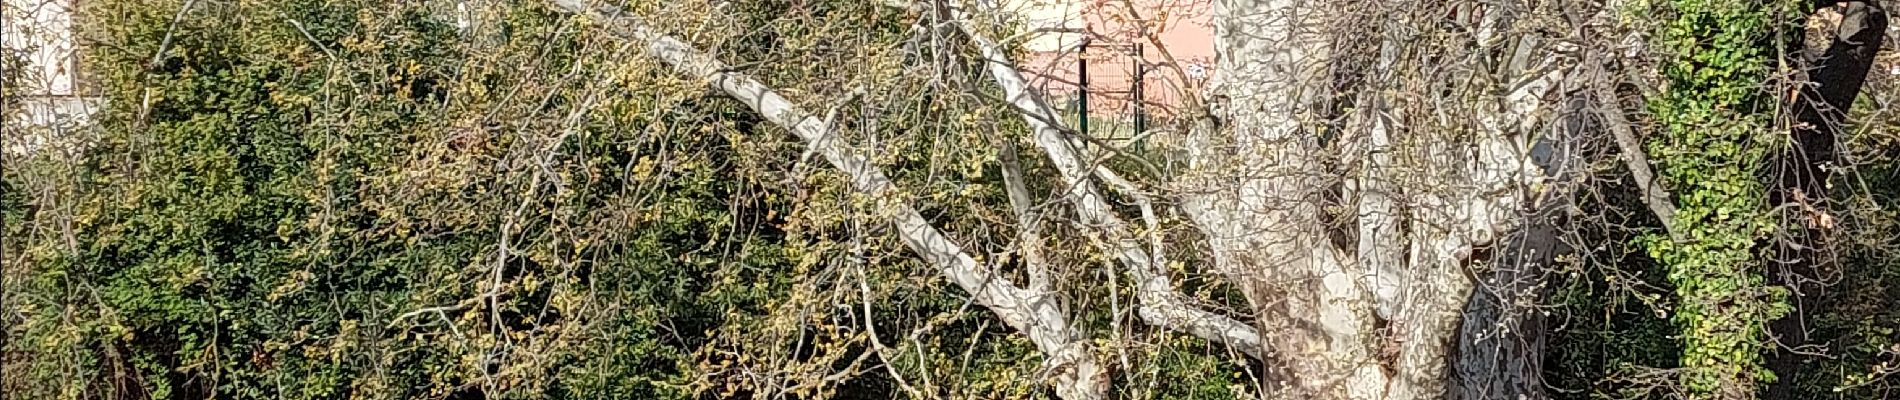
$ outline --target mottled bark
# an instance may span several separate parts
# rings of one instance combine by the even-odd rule
[[[1541,376],[1547,330],[1541,306],[1551,282],[1550,265],[1555,256],[1570,250],[1561,242],[1557,224],[1540,221],[1514,233],[1499,244],[1502,248],[1493,262],[1495,268],[1471,295],[1461,329],[1454,369],[1456,375],[1448,398],[1458,400],[1487,400],[1491,399],[1538,400],[1548,398]]]
[[[1523,224],[1493,245],[1492,257],[1485,261],[1491,269],[1482,275],[1465,306],[1452,368],[1454,374],[1447,398],[1457,400],[1487,400],[1492,399],[1537,400],[1550,398],[1541,378],[1547,331],[1544,316],[1545,298],[1558,278],[1551,267],[1557,258],[1574,250],[1563,241],[1562,231],[1570,195],[1566,190],[1545,193],[1538,211],[1523,216]],[[1567,100],[1563,118],[1533,148],[1533,158],[1551,182],[1574,182],[1582,178],[1588,165],[1597,161],[1600,154],[1590,151],[1600,139],[1604,124],[1595,103],[1585,96]]]
[[[1326,4],[1293,0],[1220,0],[1214,4],[1216,48],[1220,55],[1212,92],[1217,96],[1215,113],[1224,123],[1217,132],[1197,132],[1194,166],[1184,207],[1207,235],[1218,271],[1243,288],[1258,314],[1277,397],[1312,399],[1382,399],[1389,379],[1372,356],[1377,339],[1372,323],[1371,294],[1359,283],[1360,274],[1347,268],[1344,255],[1331,246],[1319,220],[1319,195],[1324,188],[1321,165],[1313,155],[1322,151],[1318,138],[1302,133],[1315,99],[1330,88],[1326,28],[1331,10]]]
[[[1399,86],[1357,91],[1357,123],[1344,145],[1357,147],[1355,175],[1347,177],[1359,224],[1356,248],[1340,252],[1329,243],[1318,206],[1328,180],[1321,156],[1330,148],[1309,132],[1333,83],[1327,27],[1338,26],[1340,9],[1295,1],[1217,1],[1216,44],[1223,57],[1212,90],[1223,130],[1202,133],[1189,141],[1200,148],[1191,162],[1205,190],[1184,202],[1214,248],[1217,269],[1243,284],[1260,314],[1270,362],[1281,367],[1290,383],[1284,389],[1286,398],[1436,399],[1446,396],[1458,325],[1473,288],[1470,267],[1475,253],[1521,222],[1525,208],[1543,194],[1527,190],[1542,172],[1529,162],[1520,144],[1551,112],[1546,100],[1575,62],[1534,37],[1502,36],[1511,26],[1501,13],[1486,14],[1492,27],[1477,42],[1508,49],[1488,80],[1509,84],[1475,94]],[[1436,75],[1414,54],[1398,54],[1405,40],[1389,38],[1369,76],[1412,77]],[[1395,92],[1433,93],[1424,101],[1452,105],[1471,119],[1448,120],[1444,111],[1410,107],[1415,100],[1391,95]],[[1389,321],[1389,330],[1373,332],[1382,313]],[[1384,15],[1373,20],[1408,21],[1406,16]]]

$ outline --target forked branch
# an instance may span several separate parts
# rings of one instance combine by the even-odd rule
[[[1068,400],[1105,398],[1106,372],[1095,362],[1082,338],[1072,330],[1066,316],[1054,303],[996,276],[991,269],[981,264],[907,203],[892,201],[897,191],[892,181],[861,152],[842,145],[825,122],[807,112],[755,78],[735,71],[723,62],[678,39],[661,33],[643,20],[614,7],[592,5],[583,0],[550,0],[556,8],[598,20],[613,34],[643,46],[647,54],[678,74],[707,82],[732,98],[742,102],[767,120],[793,133],[848,177],[854,190],[877,201],[905,244],[947,278],[972,296],[974,302],[991,310],[1002,322],[1025,334],[1049,360],[1045,363],[1055,378],[1058,395]]]

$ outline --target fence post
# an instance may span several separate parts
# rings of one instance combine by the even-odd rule
[[[1138,139],[1134,145],[1139,150],[1145,150],[1146,137],[1142,135],[1146,130],[1146,119],[1144,97],[1145,66],[1144,49],[1142,43],[1134,43],[1134,53],[1135,75],[1132,84],[1133,118],[1134,130],[1133,134]]]
[[[1078,53],[1078,69],[1079,77],[1078,84],[1079,88],[1078,107],[1078,130],[1085,138],[1082,143],[1086,146],[1089,129],[1088,123],[1089,115],[1088,105],[1089,97],[1088,85],[1089,81],[1087,58],[1088,41],[1085,39],[1080,46]]]

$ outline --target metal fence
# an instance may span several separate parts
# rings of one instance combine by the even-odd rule
[[[1196,62],[1185,62],[1178,71],[1141,43],[1085,43],[1067,51],[1032,54],[1025,67],[1032,82],[1075,129],[1095,137],[1113,141],[1140,138],[1157,127],[1166,125],[1177,115],[1187,89],[1182,79],[1198,79],[1205,74],[1205,67]]]

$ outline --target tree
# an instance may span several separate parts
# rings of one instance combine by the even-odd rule
[[[1537,126],[1543,98],[1563,71],[1556,56],[1524,51],[1496,82],[1526,82],[1490,99],[1502,108],[1476,108],[1491,115],[1453,123],[1455,128],[1476,128],[1475,137],[1396,142],[1390,137],[1403,118],[1370,113],[1350,138],[1369,148],[1357,155],[1367,166],[1349,184],[1360,197],[1358,249],[1334,249],[1327,237],[1335,229],[1320,222],[1321,193],[1330,186],[1315,156],[1338,144],[1324,143],[1301,122],[1318,109],[1316,96],[1327,86],[1327,37],[1314,27],[1344,17],[1290,3],[1221,2],[1217,5],[1223,59],[1212,105],[1221,121],[1193,124],[1190,169],[1177,181],[1152,184],[1179,206],[1212,249],[1213,269],[1240,288],[1254,308],[1259,326],[1250,326],[1183,302],[1163,268],[1169,248],[1156,228],[1153,194],[1085,156],[1077,139],[1024,83],[1005,50],[988,40],[961,3],[936,4],[978,49],[995,82],[1029,125],[1035,142],[1057,168],[1080,227],[1101,252],[1111,255],[1136,285],[1142,318],[1151,323],[1239,347],[1271,364],[1273,391],[1306,398],[1419,398],[1446,391],[1447,364],[1460,313],[1473,285],[1465,269],[1475,251],[1518,222],[1519,206],[1538,194],[1524,189],[1541,173],[1512,142]],[[1038,301],[1037,291],[1000,280],[906,204],[885,204],[895,210],[889,218],[910,247],[1011,326],[1028,335],[1051,361],[1059,394],[1066,398],[1101,398],[1107,385],[1104,373],[1056,305]],[[852,179],[857,190],[884,199],[893,188],[883,173],[835,142],[828,123],[750,77],[618,9],[565,0],[560,7],[598,17],[680,73],[709,82],[796,134]],[[1110,185],[1141,208],[1148,231],[1135,230],[1107,203],[1097,181]],[[1384,343],[1399,344],[1392,374],[1375,359]],[[1397,327],[1389,337],[1374,329],[1381,316]],[[1396,66],[1399,50],[1388,45],[1381,63]],[[1416,158],[1413,164],[1393,165],[1394,153]],[[1366,99],[1374,107],[1388,100]],[[1481,37],[1481,44],[1504,39]]]
[[[1269,363],[1271,390],[1295,398],[1430,398],[1447,392],[1448,367],[1465,302],[1472,297],[1474,254],[1525,223],[1549,196],[1569,190],[1564,164],[1581,162],[1568,153],[1535,166],[1527,149],[1565,102],[1550,100],[1567,78],[1603,68],[1582,64],[1606,55],[1559,42],[1565,38],[1518,33],[1542,17],[1569,18],[1569,28],[1612,25],[1619,4],[1604,5],[1591,17],[1550,3],[1521,10],[1447,7],[1443,10],[1388,1],[1372,11],[1375,25],[1401,13],[1461,16],[1473,29],[1447,45],[1441,59],[1477,58],[1473,71],[1452,76],[1476,83],[1474,93],[1430,85],[1400,86],[1440,107],[1436,110],[1409,110],[1391,105],[1404,100],[1362,92],[1330,92],[1338,45],[1324,28],[1355,17],[1343,7],[1317,7],[1299,2],[1216,1],[1217,39],[1222,61],[1202,121],[1190,124],[1189,171],[1146,191],[1107,167],[1092,165],[1074,136],[1024,83],[1007,54],[974,26],[965,5],[952,2],[926,4],[955,22],[979,50],[995,82],[1030,125],[1035,142],[1056,166],[1081,226],[1101,252],[1112,255],[1136,284],[1146,321],[1230,345],[1261,348],[1251,354]],[[910,245],[1008,323],[1032,337],[1058,370],[1057,389],[1064,398],[1099,398],[1105,383],[1057,308],[1036,307],[1036,292],[988,279],[984,268],[901,203],[893,220]],[[879,196],[892,189],[885,177],[833,143],[826,124],[771,90],[626,14],[568,0],[562,7],[622,23],[625,34],[686,75],[708,80],[798,134],[859,181],[858,190]],[[1258,319],[1252,328],[1180,301],[1161,265],[1168,250],[1154,227],[1154,198],[1168,197],[1206,240],[1214,270],[1242,290]],[[1750,387],[1752,356],[1702,365],[1700,350],[1759,354],[1763,347],[1690,342],[1690,391],[1700,393]],[[1445,69],[1447,65],[1406,57],[1399,45],[1419,43],[1407,32],[1425,24],[1394,24],[1367,73],[1390,79],[1423,75],[1411,68]],[[1630,145],[1627,122],[1613,122],[1629,165],[1664,224],[1710,224],[1694,213],[1681,222],[1666,196],[1650,182],[1643,150]],[[1147,241],[1107,204],[1097,182],[1106,183],[1137,204],[1148,222]],[[1328,236],[1346,230],[1323,223],[1324,207],[1355,207],[1356,247],[1334,247]],[[1745,240],[1738,249],[1712,251],[1741,258],[1703,262],[1663,257],[1680,270],[1702,275],[1710,265],[1742,266],[1749,256]],[[1676,280],[1688,303],[1761,304],[1772,309],[1775,299],[1704,299],[1696,277]],[[1329,177],[1320,156],[1330,153],[1360,167],[1343,178]],[[1335,137],[1319,132],[1313,121],[1343,117],[1351,121]],[[1325,115],[1327,102],[1355,102],[1357,116]],[[1328,205],[1321,195],[1337,183],[1349,188],[1348,201]],[[1749,342],[1758,328],[1744,328],[1709,340]],[[1718,241],[1680,233],[1674,240],[1695,247]],[[1780,314],[1771,312],[1731,318],[1760,325]],[[1475,397],[1493,387],[1481,377],[1462,396]],[[1773,21],[1765,13],[1735,17],[1740,25]],[[1575,146],[1579,131],[1559,142],[1542,137],[1544,146]],[[1703,320],[1690,310],[1686,329],[1702,333]],[[1467,43],[1484,50],[1504,43],[1499,53],[1457,51]],[[1607,103],[1621,99],[1611,87],[1595,90]],[[1624,118],[1614,102],[1604,113],[1614,121]],[[1714,232],[1748,232],[1716,222]],[[1684,19],[1704,11],[1685,3]],[[1723,194],[1746,203],[1750,192]],[[1707,276],[1750,275],[1740,269]],[[1703,368],[1732,369],[1725,378]],[[1760,75],[1740,75],[1739,82],[1755,82]],[[1744,294],[1730,286],[1716,296]],[[1762,126],[1737,128],[1751,136]],[[1374,328],[1389,323],[1390,334]],[[1406,116],[1432,113],[1436,119]]]
[[[1853,2],[1830,57],[1817,59],[1809,103],[1757,89],[1785,71],[1770,68],[1783,24],[1807,6],[1739,1],[1644,3],[1378,1],[1328,5],[1288,0],[1214,0],[1217,67],[1206,88],[1181,78],[1191,96],[1162,134],[1174,141],[1152,152],[1074,130],[1024,78],[1006,15],[985,2],[606,2],[583,0],[457,3],[455,25],[431,4],[406,4],[382,16],[369,3],[205,4],[185,0],[174,9],[110,4],[124,28],[101,28],[115,109],[80,156],[36,155],[26,172],[10,171],[0,203],[17,227],[2,246],[30,251],[9,261],[9,287],[31,295],[5,298],[30,340],[4,366],[72,381],[29,392],[135,395],[473,396],[1034,397],[1044,384],[1062,399],[1201,396],[1312,399],[1545,398],[1548,298],[1584,275],[1643,272],[1617,263],[1633,257],[1668,274],[1637,279],[1668,291],[1666,330],[1637,332],[1676,351],[1654,376],[1687,398],[1744,398],[1800,360],[1772,345],[1770,331],[1800,281],[1771,281],[1768,255],[1831,249],[1827,184],[1846,112],[1868,73],[1885,19],[1877,4]],[[1626,207],[1646,210],[1637,227],[1583,225]],[[1607,242],[1632,242],[1646,254],[1575,261]],[[1775,162],[1800,166],[1791,179],[1759,174]],[[1792,125],[1775,122],[1781,102],[1796,105]],[[45,309],[66,309],[101,321],[84,324]],[[156,93],[204,101],[129,101]],[[1161,378],[1221,382],[1211,391]],[[1765,143],[1795,143],[1779,162]],[[1627,16],[1659,9],[1656,26]],[[1770,386],[1769,397],[1811,390]],[[1827,262],[1801,261],[1793,269],[1822,270]],[[1780,241],[1776,229],[1809,237]]]

